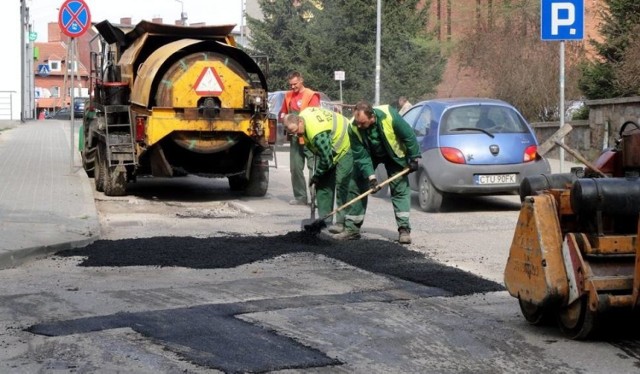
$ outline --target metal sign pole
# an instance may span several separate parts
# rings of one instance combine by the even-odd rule
[[[382,10],[381,4],[381,0],[377,0],[377,6],[376,29],[376,43],[375,66],[375,90],[374,105],[380,105],[380,88],[381,60],[381,14]]]
[[[71,66],[67,66],[67,71],[65,74],[65,79],[71,69],[70,85],[71,91],[71,102],[69,107],[70,113],[70,137],[71,141],[70,148],[70,168],[72,174],[74,167],[74,154],[75,150],[74,137],[74,106],[75,102],[74,71],[77,65],[75,48],[76,44],[76,37],[82,36],[91,26],[91,13],[86,3],[82,0],[65,0],[59,9],[58,20],[58,24],[62,32],[70,38],[70,45],[68,50],[71,50],[71,57],[67,62],[71,61]]]
[[[343,104],[342,85],[342,81],[345,80],[345,72],[343,71],[335,71],[334,74],[334,79],[338,81],[339,81],[340,102],[341,106]]]
[[[70,110],[70,170],[73,175],[74,169],[74,154],[75,150],[74,139],[74,122],[75,118],[74,113],[75,99],[74,76],[74,70],[77,63],[76,61],[75,46],[76,38],[71,38],[70,43],[71,66],[67,66],[67,75],[70,71],[70,77],[71,99],[69,110]]]
[[[541,0],[541,40],[546,41],[560,41],[560,47],[559,102],[559,113],[560,127],[554,136],[562,134],[559,141],[564,142],[563,136],[567,134],[571,128],[570,124],[565,127],[565,100],[564,95],[565,87],[565,40],[582,40],[584,36],[584,0]],[[559,170],[562,174],[564,166],[564,149],[562,146],[559,151]]]
[[[560,128],[562,129],[565,124],[565,102],[565,67],[565,63],[564,59],[565,55],[565,45],[564,41],[560,41],[560,72],[559,81],[560,89],[559,96],[560,94],[559,106]],[[560,147],[559,152],[559,172],[562,173],[564,169],[564,162],[565,156],[563,147]],[[564,144],[564,137],[560,139],[560,143]]]

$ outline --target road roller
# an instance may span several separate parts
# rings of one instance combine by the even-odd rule
[[[621,126],[615,146],[604,151],[594,163],[585,168],[573,168],[571,173],[531,176],[522,182],[520,191],[522,203],[504,274],[505,285],[510,295],[517,299],[524,318],[531,324],[537,325],[556,320],[563,334],[572,339],[586,339],[593,336],[601,322],[615,310],[623,310],[635,313],[640,299],[640,226],[639,222],[640,204],[640,125],[630,121]]]

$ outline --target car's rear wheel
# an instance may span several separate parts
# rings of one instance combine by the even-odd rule
[[[425,170],[420,173],[419,183],[419,187],[418,194],[419,202],[421,209],[427,212],[439,212],[442,205],[443,196],[441,192],[437,190],[430,180]]]

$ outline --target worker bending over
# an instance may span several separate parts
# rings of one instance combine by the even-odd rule
[[[289,133],[303,137],[306,147],[314,154],[316,161],[315,171],[310,178],[309,187],[316,189],[316,193],[318,212],[321,217],[328,215],[333,210],[334,202],[341,207],[345,202],[349,192],[349,184],[352,180],[353,160],[350,148],[350,139],[348,135],[348,126],[349,120],[340,114],[329,110],[315,107],[310,107],[303,110],[298,114],[288,114],[283,118],[283,123]],[[336,214],[336,224],[328,228],[331,233],[338,233],[344,231],[345,211],[343,210]],[[332,217],[327,217],[326,225],[331,225]]]
[[[353,121],[349,127],[349,133],[354,162],[354,169],[355,183],[351,184],[348,198],[351,199],[370,188],[379,189],[375,174],[375,170],[378,164],[384,164],[389,178],[408,167],[412,173],[418,169],[418,164],[421,157],[419,146],[413,130],[394,108],[388,105],[374,107],[366,101],[360,101],[355,105]],[[409,221],[411,200],[411,192],[407,175],[390,182],[391,199],[393,206],[399,234],[399,244],[411,244],[410,234],[411,226]],[[367,197],[364,198],[352,204],[346,215],[345,230],[336,236],[337,239],[346,240],[360,239],[360,229],[364,221],[367,205]]]

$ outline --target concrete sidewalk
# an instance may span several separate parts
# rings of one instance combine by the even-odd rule
[[[73,127],[76,134],[74,143],[73,164],[71,163],[70,134],[70,121],[45,120],[22,123],[18,121],[0,121],[0,269],[14,267],[34,257],[50,254],[59,250],[87,245],[99,238],[100,228],[93,196],[93,187],[81,166],[81,162],[77,147],[77,136],[78,126]]]

